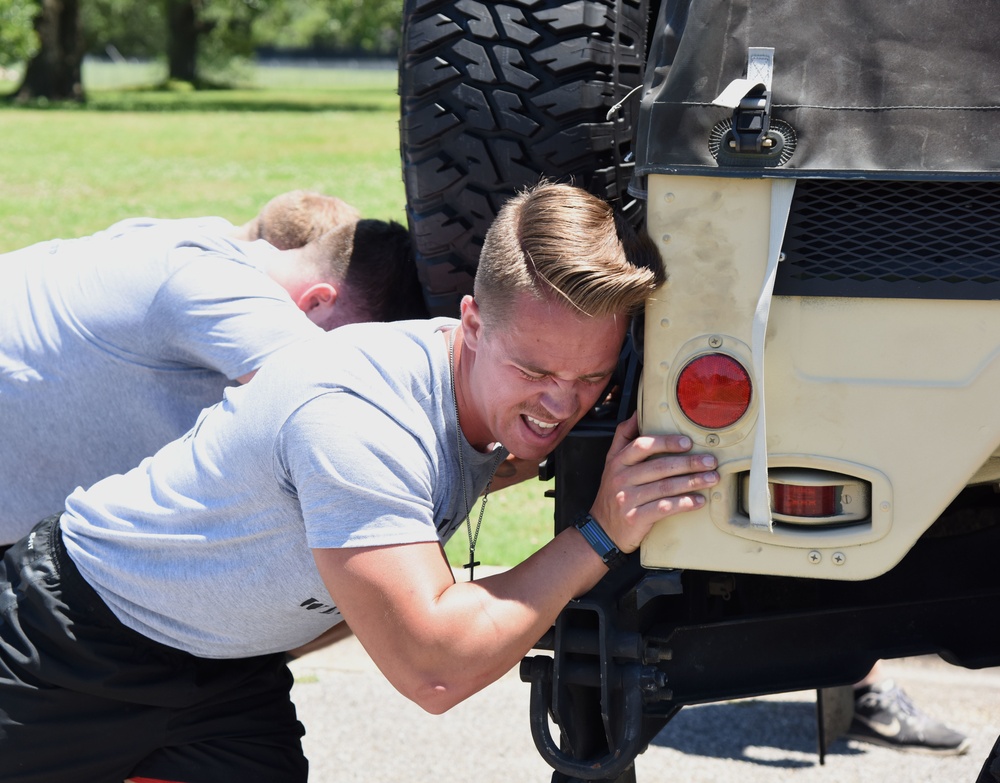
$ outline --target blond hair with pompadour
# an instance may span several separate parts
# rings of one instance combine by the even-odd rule
[[[475,278],[474,295],[485,321],[502,320],[503,313],[511,311],[516,297],[526,293],[537,299],[555,299],[586,315],[600,317],[615,314],[634,315],[641,310],[646,300],[666,278],[664,265],[654,243],[646,235],[635,231],[609,204],[577,186],[545,182],[521,192],[505,203],[486,235]]]

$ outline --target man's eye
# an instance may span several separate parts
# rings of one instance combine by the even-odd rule
[[[543,375],[534,374],[524,370],[519,370],[522,377],[527,380],[534,381],[539,381],[543,380],[547,376]]]

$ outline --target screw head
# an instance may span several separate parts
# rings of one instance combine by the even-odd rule
[[[846,562],[846,557],[844,553],[839,551],[833,553],[831,558],[834,565],[841,566]]]
[[[706,436],[706,444],[710,446],[716,446],[720,444],[720,439],[718,435],[713,433]]]
[[[713,335],[708,338],[708,343],[710,347],[714,348],[718,348],[722,346],[723,342],[723,338],[717,335]]]
[[[817,564],[821,562],[822,558],[822,554],[817,550],[811,550],[807,556],[811,564]]]

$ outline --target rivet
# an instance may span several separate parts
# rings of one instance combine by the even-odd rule
[[[670,324],[670,322],[669,318],[662,318],[660,322],[660,326],[663,328],[669,328]]]
[[[671,240],[671,235],[668,233],[666,233],[661,236],[661,241],[665,244],[669,243]]]
[[[669,192],[664,194],[664,201],[668,203],[673,202],[675,199],[675,194],[671,192]]]
[[[880,505],[880,509],[885,512],[889,511],[890,507],[890,505],[888,501],[883,501]]]

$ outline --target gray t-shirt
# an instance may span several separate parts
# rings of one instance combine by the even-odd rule
[[[39,519],[62,510],[66,496],[76,488],[132,467],[161,446],[188,431],[203,408],[218,401],[231,380],[255,370],[270,352],[320,332],[264,270],[265,259],[278,251],[264,242],[239,242],[222,236],[232,225],[218,218],[174,221],[130,220],[90,237],[44,242],[0,256],[0,511],[0,545],[18,540]]]
[[[62,523],[68,554],[123,624],[167,645],[209,658],[243,657],[289,650],[311,640],[342,619],[318,572],[311,549],[372,546],[447,540],[467,516],[457,453],[460,438],[470,503],[474,503],[504,451],[480,454],[459,434],[449,375],[447,348],[441,332],[456,323],[448,318],[428,321],[351,325],[286,348],[269,359],[250,384],[226,390],[223,401],[204,412],[193,429],[125,475],[110,477],[69,497]]]

